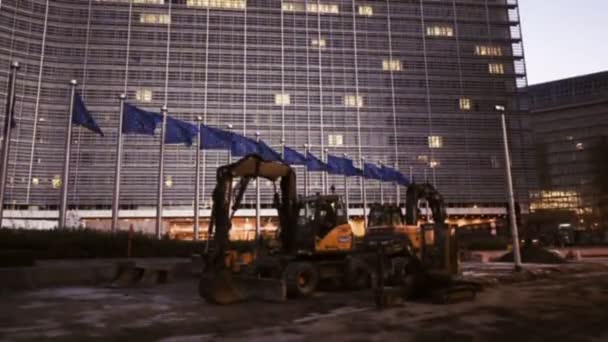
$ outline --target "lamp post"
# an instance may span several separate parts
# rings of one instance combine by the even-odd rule
[[[510,154],[508,143],[508,139],[504,106],[497,105],[495,109],[501,113],[501,121],[505,159],[505,166],[508,190],[509,215],[510,219],[510,225],[513,241],[514,265],[516,272],[522,269],[522,263],[519,242],[518,230],[515,212],[515,206],[513,185]]]

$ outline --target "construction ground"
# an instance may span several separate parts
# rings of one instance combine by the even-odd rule
[[[487,284],[475,301],[444,305],[421,302],[409,302],[381,310],[374,307],[373,292],[321,292],[308,299],[297,299],[282,303],[248,302],[227,306],[215,306],[206,303],[197,295],[197,277],[177,277],[162,285],[114,289],[103,286],[59,286],[19,291],[5,291],[0,297],[0,341],[81,341],[85,340],[168,341],[385,341],[608,341],[608,258],[595,258],[580,262],[557,265],[527,264],[523,273],[513,274],[511,263],[463,263],[464,276]]]

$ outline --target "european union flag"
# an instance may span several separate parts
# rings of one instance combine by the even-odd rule
[[[167,117],[165,140],[165,144],[175,144],[184,143],[188,146],[192,146],[193,140],[197,135],[199,131],[198,127],[196,125],[176,119],[171,117]]]
[[[236,134],[234,134],[232,138],[231,151],[232,156],[241,156],[239,157],[245,156],[249,154],[258,154],[259,156],[259,151],[258,144],[255,140],[247,137]]]
[[[309,171],[326,171],[327,167],[326,168],[326,164],[309,152],[307,152],[306,164],[308,172]]]
[[[328,161],[327,166],[328,173],[333,174],[339,174],[347,176],[356,176],[361,175],[361,171],[354,166],[353,161],[347,158],[343,157],[339,157],[331,155],[328,155]]]
[[[396,176],[395,177],[398,184],[403,186],[407,186],[411,185],[411,181],[408,177],[404,176],[401,172],[397,171],[394,172],[396,172]]]
[[[396,180],[396,170],[393,169],[384,165],[381,165],[380,171],[384,181],[391,182],[395,182]]]
[[[103,137],[104,135],[102,131],[93,118],[91,114],[87,109],[80,95],[76,91],[74,98],[73,108],[72,115],[72,123],[85,127],[94,132],[97,133]]]
[[[200,147],[202,149],[216,149],[231,150],[232,140],[234,133],[211,127],[203,125],[200,132],[201,138],[202,143]]]
[[[295,150],[285,146],[283,149],[283,161],[289,165],[306,165],[306,157]]]
[[[280,154],[274,150],[264,142],[260,140],[258,143],[258,152],[261,157],[265,160],[270,161],[281,161],[282,159]]]
[[[125,103],[124,108],[122,124],[122,133],[129,134],[133,134],[154,135],[157,124],[162,123],[162,117],[160,114],[143,110],[127,103]]]
[[[337,175],[343,174],[342,162],[342,158],[328,154],[327,159],[327,167],[326,169],[329,174],[339,174]]]
[[[384,180],[384,176],[383,173],[380,168],[375,164],[368,163],[364,163],[363,175],[365,178],[381,180]]]

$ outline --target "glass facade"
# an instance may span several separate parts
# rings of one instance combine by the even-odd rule
[[[69,202],[82,208],[110,208],[120,93],[126,93],[128,102],[156,112],[166,103],[170,115],[193,123],[201,115],[206,124],[224,129],[230,123],[233,131],[252,137],[258,132],[269,145],[279,148],[282,142],[303,152],[306,143],[318,157],[327,148],[329,153],[376,161],[396,167],[417,182],[431,181],[454,206],[503,206],[506,201],[504,170],[495,166],[503,160],[500,120],[495,105],[504,106],[508,115],[517,200],[525,206],[533,178],[529,124],[517,99],[520,88],[526,85],[517,0],[421,0],[381,1],[337,0],[309,1],[249,0],[161,1],[63,0],[1,0],[0,5],[0,66],[0,104],[4,105],[9,61],[18,60],[23,64],[18,78],[16,120],[9,166],[6,204],[52,208],[58,205],[60,193],[55,185],[61,173],[70,79],[79,80],[78,90],[107,136],[100,137],[82,128],[74,129]],[[121,203],[132,208],[155,204],[159,137],[125,136]],[[195,147],[172,146],[166,148],[165,173],[170,181],[165,190],[165,206],[187,206],[193,203]],[[217,166],[229,161],[226,151],[204,151],[202,201],[208,204]],[[355,206],[362,204],[360,179],[350,178],[350,202]],[[380,201],[379,183],[369,181],[367,192],[369,202]],[[311,172],[309,181],[311,193],[322,191],[322,176]],[[263,182],[262,197],[266,207],[271,204],[272,186]],[[342,192],[342,177],[328,176],[328,182]],[[395,198],[396,188],[384,186],[385,200]],[[298,184],[303,187],[303,170],[298,168]],[[250,193],[244,203],[251,206],[255,194]]]

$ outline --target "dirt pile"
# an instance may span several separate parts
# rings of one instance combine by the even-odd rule
[[[524,245],[521,249],[522,262],[527,263],[555,264],[562,264],[567,262],[565,259],[554,253],[544,248],[538,246],[532,245]],[[513,262],[513,252],[509,252],[498,259],[498,261],[503,262]]]

